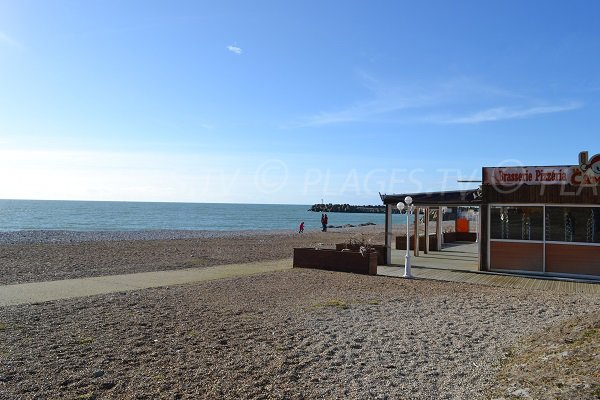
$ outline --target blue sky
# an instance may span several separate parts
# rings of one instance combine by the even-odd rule
[[[471,1],[467,2],[248,1],[6,1],[0,1],[0,198],[273,203],[313,204],[319,201],[378,204],[378,193],[409,192],[460,188],[457,178],[480,179],[480,167],[509,164],[542,165],[576,164],[579,151],[600,152],[597,136],[600,129],[600,2]]]

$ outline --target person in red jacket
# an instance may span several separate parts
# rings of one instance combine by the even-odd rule
[[[303,233],[304,229],[304,221],[302,221],[299,226],[299,233]]]
[[[322,214],[321,220],[322,226],[322,231],[324,232],[328,231],[327,230],[328,219],[327,214]]]

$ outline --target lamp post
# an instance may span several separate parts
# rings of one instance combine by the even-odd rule
[[[407,240],[405,260],[405,271],[403,277],[406,278],[412,278],[411,270],[410,251],[409,221],[409,216],[414,210],[414,206],[412,203],[413,199],[409,196],[405,196],[404,202],[399,202],[397,205],[397,209],[401,212],[406,209],[406,217],[407,225],[406,234]]]

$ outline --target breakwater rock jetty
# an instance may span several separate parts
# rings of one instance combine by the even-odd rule
[[[315,204],[310,207],[308,211],[319,212],[332,212],[355,213],[385,213],[385,206],[371,205],[361,205],[339,204],[330,204]]]

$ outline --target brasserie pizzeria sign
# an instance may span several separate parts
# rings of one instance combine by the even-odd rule
[[[579,165],[575,166],[540,166],[504,167],[484,168],[483,173],[483,183],[502,186],[525,185],[551,185],[555,184],[560,185],[587,186],[600,186],[600,154],[595,155],[590,159],[587,152],[581,152],[579,156]]]

